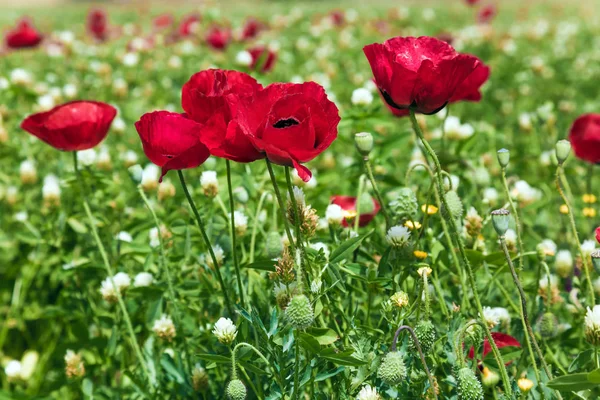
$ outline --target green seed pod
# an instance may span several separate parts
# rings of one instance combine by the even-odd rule
[[[277,232],[272,231],[267,234],[265,242],[266,242],[266,252],[268,257],[272,259],[272,258],[276,258],[280,256],[283,250],[283,245],[280,234]]]
[[[374,211],[375,207],[374,203],[372,198],[368,192],[363,192],[365,193],[362,193],[359,199],[357,199],[359,210],[361,215],[364,214],[372,213]]]
[[[482,387],[480,383],[471,369],[466,367],[460,369],[457,376],[458,398],[460,400],[484,400],[484,395]]]
[[[397,385],[405,379],[407,375],[407,371],[402,354],[396,351],[392,351],[387,354],[380,365],[378,371],[378,377],[384,381],[387,385],[393,386]]]
[[[399,218],[406,217],[411,217],[417,214],[418,208],[418,202],[415,194],[411,188],[405,187],[398,190],[396,198],[390,202],[390,208],[393,213]]]
[[[313,309],[307,296],[301,294],[299,295],[293,296],[288,305],[285,312],[288,319],[292,326],[297,329],[303,329],[308,327],[314,322],[314,314]]]
[[[374,146],[374,142],[372,134],[368,132],[362,132],[355,134],[355,144],[357,149],[361,155],[365,157],[369,155],[372,150]]]
[[[497,151],[497,156],[499,164],[504,168],[508,166],[510,159],[510,154],[509,150],[503,148]]]
[[[571,145],[569,141],[567,140],[559,140],[556,144],[555,149],[556,155],[559,165],[564,163],[564,162],[568,157],[571,149]]]
[[[233,379],[235,380],[231,380],[227,386],[226,393],[229,400],[245,400],[247,392],[246,388],[242,381],[238,379]]]
[[[504,236],[509,227],[510,217],[510,212],[505,209],[499,209],[491,212],[493,226],[497,233],[500,237]]]
[[[558,321],[555,315],[551,312],[547,312],[542,315],[538,321],[537,327],[539,332],[542,337],[546,339],[554,337],[558,332]]]
[[[415,336],[416,336],[421,346],[421,348],[424,354],[428,354],[433,347],[435,342],[436,336],[435,328],[430,320],[423,320],[418,322],[414,329]],[[412,349],[416,351],[416,347],[411,338],[410,344]]]
[[[444,214],[447,218],[450,216],[457,220],[462,218],[463,212],[463,207],[461,199],[458,195],[454,190],[446,191],[445,198],[448,208],[448,210],[443,209]]]

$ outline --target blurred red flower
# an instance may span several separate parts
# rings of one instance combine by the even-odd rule
[[[488,5],[484,7],[483,7],[479,10],[477,18],[479,23],[483,23],[483,24],[491,22],[491,21],[496,15],[497,11],[495,6],[493,5]]]
[[[244,26],[242,30],[241,37],[242,40],[249,40],[257,37],[259,34],[265,27],[261,22],[256,19],[251,17],[247,19]]]
[[[572,146],[575,155],[582,160],[592,163],[600,163],[600,114],[589,113],[591,114],[585,114],[576,119],[570,129],[569,140]]]
[[[251,69],[261,71],[259,72],[265,73],[271,71],[273,68],[277,59],[277,53],[263,46],[259,46],[248,50],[248,51],[252,57],[252,62],[250,66]]]
[[[266,154],[267,158],[274,163],[295,168],[300,178],[307,182],[312,175],[309,169],[301,164],[313,159],[330,146],[337,137],[337,126],[340,120],[338,109],[335,104],[328,99],[323,87],[312,81],[300,84],[284,83],[271,84],[263,90],[256,92],[254,96],[235,99],[232,106],[237,112],[236,119],[240,126],[257,150]]]
[[[478,68],[481,64],[479,59],[471,55],[458,53],[446,42],[430,37],[395,37],[382,44],[377,43],[365,46],[363,50],[371,66],[375,82],[385,103],[392,109],[395,115],[401,116],[408,115],[409,109],[425,114],[435,114],[450,102],[474,97],[479,86],[476,85],[484,76],[486,80],[489,70],[478,71],[475,77],[468,79]]]
[[[197,32],[198,27],[201,21],[201,16],[195,13],[185,16],[180,23],[178,28],[178,32],[179,36],[186,37],[192,35]]]
[[[93,148],[105,138],[112,122],[118,112],[115,108],[105,103],[92,101],[74,101],[57,106],[49,111],[31,115],[21,123],[21,128],[57,149],[67,151],[75,151]]]
[[[100,9],[93,9],[88,13],[87,22],[87,27],[88,31],[96,40],[101,41],[105,41],[108,37],[108,18],[106,12]]]
[[[343,196],[340,195],[336,196],[331,196],[331,204],[335,204],[341,207],[344,211],[352,213],[352,212],[356,213],[356,206],[357,198],[350,196]],[[381,207],[378,201],[373,198],[372,199],[374,207],[373,211],[369,213],[365,213],[361,212],[359,219],[359,226],[361,227],[365,226],[370,223],[380,210]],[[347,221],[345,218],[342,222],[342,225],[345,227],[349,226]]]
[[[181,114],[165,111],[158,111],[145,114],[134,124],[141,140],[145,154],[153,163],[162,168],[161,181],[163,176],[170,170],[178,170],[198,167],[211,155],[208,149],[201,141],[200,136],[203,126]]]
[[[33,26],[29,19],[23,17],[17,24],[15,28],[7,33],[5,38],[6,47],[14,49],[35,47],[42,41],[43,37]]]
[[[511,346],[516,347],[522,347],[519,341],[513,337],[507,334],[499,332],[491,332],[491,335],[498,349]],[[483,358],[492,351],[491,346],[487,338],[485,338],[483,342]],[[475,356],[473,347],[472,346],[468,355],[472,360]]]
[[[206,42],[213,48],[217,50],[224,50],[228,45],[230,41],[231,37],[231,33],[229,29],[223,27],[213,26],[209,31],[206,37]]]
[[[153,27],[157,30],[163,30],[172,26],[174,22],[174,17],[170,14],[166,13],[158,16],[154,18],[153,23]]]
[[[466,4],[470,6],[473,6],[477,4],[481,0],[465,0]]]

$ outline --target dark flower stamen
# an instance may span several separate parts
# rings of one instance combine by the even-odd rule
[[[299,121],[294,118],[288,118],[286,119],[281,119],[274,124],[273,127],[279,129],[283,129],[291,126],[298,125],[299,125]]]

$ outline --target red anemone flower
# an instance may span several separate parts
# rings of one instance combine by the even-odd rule
[[[264,28],[264,25],[259,21],[253,18],[246,19],[246,21],[244,26],[242,30],[241,37],[242,40],[248,40],[256,38],[259,34]]]
[[[92,101],[73,101],[58,106],[48,111],[28,116],[21,124],[21,128],[37,137],[48,144],[57,149],[67,151],[76,151],[89,149],[94,147],[106,137],[111,124],[117,113],[115,108],[105,103]]]
[[[101,41],[105,41],[108,37],[108,18],[106,12],[100,9],[94,9],[89,12],[87,19],[87,27],[88,31],[96,40]]]
[[[194,168],[202,164],[210,155],[208,148],[201,142],[200,135],[203,127],[183,114],[164,111],[158,111],[145,114],[134,124],[141,140],[145,154],[153,163],[162,168],[161,181],[163,176],[170,170],[177,170]]]
[[[452,100],[461,84],[479,67],[480,61],[474,56],[458,53],[447,43],[432,37],[395,37],[382,44],[377,43],[365,46],[363,50],[371,66],[375,82],[383,98],[389,107],[405,112],[410,109],[423,114],[434,114],[441,110],[446,104]]]
[[[224,50],[228,45],[230,41],[231,37],[231,33],[229,29],[216,26],[213,26],[209,31],[206,37],[206,41],[213,49],[220,50]]]
[[[351,216],[351,215],[356,213],[356,206],[357,198],[350,196],[338,196],[331,196],[331,204],[335,204],[339,206],[346,212]],[[361,227],[365,226],[370,223],[380,210],[381,206],[373,197],[372,199],[374,207],[372,212],[367,213],[361,212],[359,219],[359,226]],[[342,222],[342,225],[345,227],[349,226],[347,221],[345,218]]]
[[[14,49],[35,47],[43,40],[43,36],[38,32],[27,18],[22,18],[17,24],[15,28],[7,33],[5,39],[6,47]]]
[[[576,119],[570,129],[569,140],[572,146],[575,155],[582,160],[595,164],[600,163],[600,114],[589,113],[591,114],[585,114]]]

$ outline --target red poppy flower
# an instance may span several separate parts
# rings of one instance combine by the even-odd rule
[[[470,101],[477,102],[481,100],[480,88],[489,78],[491,72],[489,67],[479,60],[479,64],[475,69],[458,87],[451,98],[450,103],[461,101]]]
[[[5,39],[6,47],[14,49],[35,47],[43,40],[43,36],[36,30],[28,19],[24,18],[20,20],[15,28],[7,33]]]
[[[357,198],[350,196],[331,196],[331,204],[336,204],[340,206],[344,211],[356,213],[356,206]],[[373,197],[372,199],[374,207],[373,211],[369,213],[361,213],[359,220],[359,226],[361,227],[365,226],[370,223],[380,210],[381,206]],[[342,225],[345,227],[349,226],[345,218],[342,222]]]
[[[105,138],[112,122],[118,112],[115,108],[105,103],[92,101],[73,101],[58,106],[48,111],[28,116],[21,124],[21,128],[57,149],[67,151],[78,151],[93,148]]]
[[[173,15],[169,14],[162,14],[154,18],[153,23],[153,27],[157,30],[162,30],[168,28],[173,25],[174,21]]]
[[[481,8],[478,14],[477,18],[479,23],[483,23],[483,24],[491,22],[491,21],[496,15],[496,7],[493,5],[488,5],[482,8]]]
[[[343,11],[339,10],[335,10],[330,13],[330,17],[333,24],[337,26],[340,26],[344,24],[345,20],[345,16]]]
[[[597,227],[595,231],[595,237],[598,243],[600,243],[600,227]]]
[[[89,12],[87,19],[87,27],[88,31],[96,40],[101,41],[105,41],[108,37],[108,21],[107,14],[103,10],[99,9],[94,9]]]
[[[491,332],[491,335],[498,349],[511,346],[514,347],[522,347],[519,341],[513,337],[507,334],[499,332]],[[491,346],[487,338],[485,338],[483,344],[483,358],[492,351]],[[469,358],[473,359],[475,355],[474,354],[474,349],[472,346],[469,352]]]
[[[481,0],[465,0],[466,4],[470,6],[476,5]]]
[[[199,14],[191,14],[183,18],[178,28],[178,32],[180,36],[185,37],[189,36],[196,33],[198,27],[201,21],[201,18]]]
[[[271,71],[275,63],[277,58],[277,54],[273,51],[263,46],[259,46],[248,50],[252,57],[252,62],[250,68],[254,70],[258,70],[263,73]]]
[[[220,27],[214,26],[209,31],[206,37],[207,43],[213,48],[217,50],[224,50],[228,45],[231,38],[231,33],[229,29]]]
[[[263,88],[256,80],[248,75],[237,71],[211,69],[194,74],[182,89],[182,106],[191,119],[205,126],[202,135],[202,139],[213,155],[239,162],[250,162],[266,157],[258,151],[240,128],[237,122],[233,120],[232,115],[237,114],[237,109],[232,111],[231,106],[236,103],[233,98],[250,96]]]
[[[480,61],[474,56],[458,53],[447,43],[432,37],[397,37],[388,40],[383,44],[377,43],[365,46],[363,50],[370,64],[377,85],[385,102],[392,108],[399,110],[413,109],[417,112],[425,114],[434,114],[441,110],[452,98],[459,87],[479,65]]]
[[[569,138],[575,155],[582,160],[592,163],[600,163],[600,114],[589,113],[591,114],[585,114],[576,119],[570,129]]]
[[[264,29],[264,25],[259,21],[253,18],[246,19],[246,21],[244,26],[242,30],[241,39],[246,40],[252,39],[257,37],[262,30]]]
[[[145,114],[134,124],[142,142],[145,154],[153,163],[162,168],[161,181],[163,176],[170,170],[178,170],[198,167],[211,155],[208,149],[201,141],[200,136],[203,126],[181,114],[165,111],[158,111]]]
[[[300,178],[307,182],[312,175],[309,169],[301,164],[313,159],[330,146],[337,136],[337,126],[340,120],[338,109],[335,104],[328,99],[323,87],[313,82],[307,82],[301,84],[281,83],[271,84],[263,90],[258,92],[251,98],[246,97],[235,100],[241,105],[232,107],[237,111],[236,119],[242,130],[248,137],[257,150],[264,152],[269,160],[277,164],[287,166],[294,166]]]

